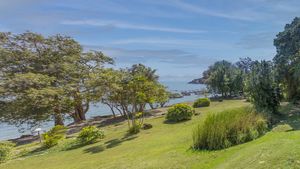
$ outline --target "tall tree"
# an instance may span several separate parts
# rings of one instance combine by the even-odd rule
[[[132,128],[139,127],[143,123],[144,119],[144,112],[147,104],[159,103],[163,104],[169,99],[165,97],[167,92],[165,87],[158,82],[158,77],[152,69],[141,64],[138,64],[126,69],[122,69],[118,71],[114,70],[109,74],[113,74],[109,80],[107,87],[105,90],[105,94],[102,100],[106,104],[113,110],[117,110],[123,115],[127,117],[129,127]],[[99,83],[101,81],[95,81],[95,84]]]
[[[235,94],[238,94],[241,90],[242,92],[243,81],[242,77],[241,70],[239,69],[233,64],[227,61],[223,60],[215,63],[211,66],[208,69],[208,70],[203,73],[203,78],[206,78],[205,81],[208,87],[208,89],[214,93],[221,94],[223,98],[224,97],[231,96]]]
[[[36,123],[54,117],[55,125],[63,125],[63,118],[64,114],[71,115],[75,121],[85,120],[85,114],[88,109],[90,100],[92,100],[92,89],[87,84],[91,77],[90,74],[94,72],[98,72],[102,70],[105,63],[112,63],[112,59],[99,52],[94,51],[90,52],[83,52],[82,46],[73,39],[69,37],[58,35],[47,37],[43,37],[42,35],[30,32],[17,35],[9,33],[0,33],[0,74],[1,84],[0,82],[1,99],[4,105],[0,114],[2,120],[15,123]]]
[[[273,67],[271,62],[265,61],[260,61],[262,62],[255,61],[251,67],[251,71],[248,77],[246,85],[247,91],[250,97],[250,101],[254,104],[255,108],[259,111],[270,113],[277,113],[280,102],[281,96],[281,91],[280,91],[277,83],[275,83]]]
[[[300,99],[300,86],[299,88],[300,80],[300,18],[296,17],[291,24],[287,24],[282,32],[278,33],[274,40],[274,44],[277,50],[277,54],[274,58],[274,62],[276,67],[278,80],[284,85],[284,90],[286,91],[288,100],[293,101]]]

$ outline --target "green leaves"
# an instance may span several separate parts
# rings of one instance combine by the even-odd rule
[[[298,84],[300,83],[299,69],[300,61],[299,62],[300,57],[299,53],[300,49],[300,42],[299,44],[300,38],[300,18],[296,17],[291,23],[286,25],[283,31],[277,34],[276,38],[274,40],[274,44],[277,50],[277,53],[273,60],[274,60],[276,71],[277,76],[276,77],[279,82],[286,86],[287,99],[291,101],[295,101],[300,99],[300,88]]]
[[[2,115],[2,117],[8,117],[17,116],[17,119],[22,122],[39,120],[43,117],[48,121],[49,115],[54,113],[60,116],[63,114],[72,114],[72,111],[81,110],[81,120],[86,118],[84,116],[88,109],[88,105],[91,100],[96,98],[92,97],[95,90],[98,86],[89,85],[91,80],[96,76],[90,76],[90,74],[97,73],[104,69],[104,64],[113,62],[112,58],[105,56],[102,52],[92,51],[84,52],[80,44],[70,37],[58,35],[47,37],[43,37],[42,35],[30,32],[26,32],[22,34],[0,33],[0,40],[0,95],[6,103],[4,107],[2,107],[3,111],[11,115]],[[2,118],[3,120],[16,123],[10,118]],[[44,113],[46,116],[39,116]],[[18,108],[13,106],[22,106]]]
[[[252,68],[247,80],[246,87],[248,95],[249,94],[251,102],[252,102],[258,111],[260,111],[268,113],[276,113],[278,112],[278,108],[280,103],[281,95],[278,85],[278,84],[275,83],[273,67],[271,62],[263,61],[260,62],[256,61],[252,66]]]
[[[237,66],[227,61],[223,60],[224,61],[219,61],[210,66],[208,70],[203,73],[204,78],[209,90],[217,94],[221,94],[223,96],[229,96],[233,94],[238,94],[238,93],[243,91],[243,78],[241,69],[237,68]]]

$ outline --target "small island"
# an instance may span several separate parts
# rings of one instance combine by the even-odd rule
[[[197,78],[195,79],[191,80],[193,81],[188,82],[188,84],[205,84],[204,78]]]

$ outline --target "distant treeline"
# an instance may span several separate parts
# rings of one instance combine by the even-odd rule
[[[241,58],[238,62],[234,63],[225,60],[219,61],[210,66],[207,70],[203,72],[202,77],[198,79],[194,79],[191,83],[199,83],[206,84],[210,92],[225,97],[230,97],[238,95],[244,96],[254,103],[255,107],[266,112],[271,112],[276,113],[280,102],[283,99],[297,104],[300,99],[300,22],[300,18],[296,17],[291,24],[287,24],[282,32],[278,33],[274,40],[274,44],[277,50],[277,53],[271,61],[260,60],[262,61],[253,60],[249,57],[245,58]]]

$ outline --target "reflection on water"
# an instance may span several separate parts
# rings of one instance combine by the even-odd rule
[[[8,124],[3,123],[1,124],[0,125],[0,140],[5,140],[13,138],[16,138],[23,134],[31,134],[30,130],[25,130],[25,132],[24,133],[20,133],[16,127]],[[162,82],[163,84],[167,86],[170,91],[174,92],[178,92],[190,90],[195,90],[204,89],[205,87],[204,85],[192,84],[188,84],[185,82],[172,82],[168,81],[170,82]],[[97,104],[95,105],[91,105],[90,108],[89,112],[87,114],[87,118],[90,118],[96,116],[103,115],[107,115],[111,114],[110,109],[105,105],[101,104]],[[170,105],[178,103],[185,102],[193,101],[202,96],[192,95],[190,96],[186,96],[182,98],[173,99],[168,102],[167,105]],[[53,125],[53,122],[49,122],[39,125],[42,129],[46,130],[50,129]],[[66,124],[70,123],[73,121],[71,119],[67,119],[65,120]],[[24,126],[25,129],[28,127]]]

